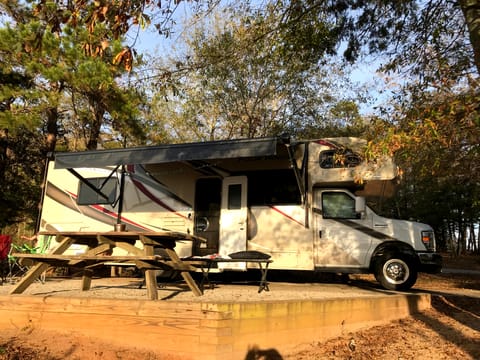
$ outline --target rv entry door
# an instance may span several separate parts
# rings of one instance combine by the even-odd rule
[[[222,189],[221,209],[220,220],[220,230],[219,253],[222,257],[233,253],[246,250],[247,240],[247,176],[235,176],[233,177],[228,177],[223,180]],[[238,264],[232,263],[225,263],[229,268]]]

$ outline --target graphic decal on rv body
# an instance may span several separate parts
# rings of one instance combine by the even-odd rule
[[[330,219],[347,226],[355,230],[359,231],[376,239],[384,241],[399,241],[398,239],[390,236],[386,234],[382,233],[364,225],[360,224],[357,223],[351,220],[345,219]]]
[[[178,211],[178,209],[182,209],[186,211],[192,211],[192,206],[169,190],[166,186],[153,177],[140,165],[128,165],[127,167],[129,176],[128,178],[131,182],[136,190],[137,190],[151,201],[173,214],[185,220],[189,220],[188,216],[185,215]],[[154,192],[161,194],[161,197],[155,194]]]
[[[340,147],[339,145],[334,143],[335,142],[324,140],[326,139],[322,139],[318,140],[315,140],[314,143],[328,147],[332,149],[336,149]]]
[[[146,187],[148,186],[155,190],[159,192],[167,199],[173,204],[170,207],[179,209],[188,208],[190,211],[193,206],[172,192],[170,189],[155,178],[141,165],[136,165],[128,165],[127,168],[131,179],[141,183]]]
[[[107,224],[113,224],[112,220],[117,218],[118,214],[115,212],[109,210],[102,206],[80,206],[76,204],[77,195],[60,189],[60,188],[48,181],[46,196],[68,208],[95,220]],[[132,230],[146,230],[147,228],[129,219],[122,217],[122,221],[132,226]]]
[[[288,219],[294,222],[303,227],[305,226],[304,223],[296,219],[290,215],[280,209],[279,207],[275,206],[270,206],[270,208],[283,216]]]
[[[47,187],[47,196],[66,207],[67,207],[97,221],[107,224],[111,224],[118,219],[118,213],[105,207],[100,205],[80,206],[76,204],[77,194],[67,191],[62,190],[51,182],[48,182]],[[140,182],[136,180],[131,179],[134,186],[136,188],[145,196],[153,202],[169,212],[184,219],[188,219],[186,216],[176,211],[157,197]],[[131,230],[148,230],[149,228],[136,222],[132,219],[122,216],[121,217],[122,222],[130,225]],[[149,224],[149,227],[167,231],[170,230]],[[183,204],[187,204],[184,201]]]
[[[164,202],[158,198],[147,189],[141,182],[136,180],[132,178],[132,182],[138,190],[142,192],[145,196],[158,205],[169,211],[174,214],[185,219],[188,219],[188,217],[180,213],[179,213]]]

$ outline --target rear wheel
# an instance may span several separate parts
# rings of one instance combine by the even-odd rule
[[[385,289],[392,290],[408,290],[414,285],[417,279],[417,271],[415,267],[415,263],[412,258],[402,254],[385,254],[375,262],[374,274],[377,280]]]

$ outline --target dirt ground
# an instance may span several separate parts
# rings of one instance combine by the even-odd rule
[[[455,259],[445,258],[445,273],[433,275],[420,274],[414,291],[430,292],[432,296],[432,308],[412,317],[396,321],[384,326],[378,326],[325,341],[299,345],[289,353],[279,354],[276,350],[262,349],[251,349],[244,360],[282,360],[345,359],[395,359],[399,360],[416,359],[480,359],[480,256]],[[60,334],[25,328],[14,331],[4,331],[0,333],[0,360],[51,360],[70,359],[135,360],[139,359],[152,360],[174,360],[176,359],[135,348],[120,348],[74,333],[69,336],[61,335],[62,341],[54,341]],[[356,287],[378,287],[372,276],[351,276],[351,284]],[[464,268],[469,271],[457,271]]]

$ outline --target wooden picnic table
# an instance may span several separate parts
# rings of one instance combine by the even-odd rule
[[[158,300],[158,291],[155,270],[160,269],[168,269],[178,271],[194,294],[200,296],[202,292],[189,273],[198,269],[180,258],[175,250],[176,241],[205,241],[201,238],[178,232],[136,232],[132,231],[92,232],[39,232],[39,235],[55,236],[58,245],[47,254],[38,254],[14,253],[15,257],[30,259],[36,263],[12,289],[9,294],[16,294],[23,293],[35,280],[43,272],[50,266],[71,266],[82,267],[84,271],[82,282],[82,290],[89,290],[93,273],[93,267],[109,262],[130,262],[145,272],[145,282],[149,299]],[[88,245],[87,252],[80,254],[64,254],[69,247],[74,244]],[[128,255],[122,256],[105,255],[116,247],[125,250]],[[162,248],[166,256],[155,255],[155,248]],[[135,246],[136,241],[141,241],[143,249]]]

